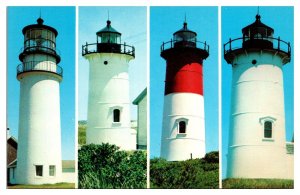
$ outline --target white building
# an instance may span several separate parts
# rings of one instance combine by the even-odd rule
[[[201,158],[205,156],[205,130],[204,107],[203,78],[203,61],[209,56],[209,46],[205,43],[197,41],[197,33],[192,31],[187,28],[187,23],[184,22],[183,28],[173,34],[173,40],[165,43],[161,46],[161,55],[166,61],[166,71],[165,92],[164,101],[163,122],[161,144],[161,157],[169,161],[180,161],[195,158]]]
[[[61,136],[60,113],[60,95],[59,86],[62,79],[62,68],[57,65],[60,61],[60,57],[57,52],[56,47],[56,41],[57,31],[53,28],[43,24],[43,20],[39,18],[36,24],[29,25],[23,28],[24,40],[24,47],[18,58],[23,62],[17,68],[17,78],[20,82],[20,96],[19,119],[18,142],[17,160],[16,179],[16,183],[23,184],[35,184],[56,183],[61,182]]]
[[[137,129],[137,149],[142,149],[146,150],[147,148],[147,88],[145,88],[138,96],[133,102],[133,104],[138,106],[138,110]]]
[[[278,38],[273,37],[274,31],[272,28],[262,23],[260,15],[256,15],[256,21],[242,29],[243,37],[238,39],[231,40],[224,45],[224,55],[226,62],[232,65],[232,86],[231,118],[229,132],[229,143],[227,177],[232,178],[293,178],[291,163],[287,154],[286,139],[284,101],[283,66],[291,61],[291,49],[290,44]]]
[[[136,131],[131,129],[130,118],[129,80],[128,73],[129,61],[135,58],[135,53],[134,47],[121,43],[121,33],[117,32],[111,25],[111,21],[108,20],[106,27],[96,33],[97,37],[97,43],[83,45],[82,54],[89,62],[89,84],[88,107],[86,141],[87,145],[92,143],[97,144],[107,143],[114,144],[125,150],[132,150],[136,149]]]

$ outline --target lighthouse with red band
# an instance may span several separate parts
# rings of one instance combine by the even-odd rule
[[[162,44],[161,49],[161,55],[166,61],[166,69],[165,92],[164,102],[163,125],[161,143],[161,157],[169,161],[180,161],[195,158],[200,158],[205,156],[205,130],[204,109],[203,76],[203,62],[209,55],[209,46],[204,42],[197,41],[197,33],[192,31],[187,28],[187,23],[184,21],[183,28],[173,34],[173,39],[170,41]]]

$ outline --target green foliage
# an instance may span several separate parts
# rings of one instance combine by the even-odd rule
[[[218,152],[212,152],[207,154],[203,159],[197,159],[175,162],[169,162],[164,159],[159,158],[155,158],[150,160],[150,180],[151,188],[184,189],[188,189],[219,188],[219,163]]]
[[[293,189],[294,187],[294,182],[293,180],[277,179],[224,179],[222,183],[222,188],[227,189]]]
[[[82,145],[86,144],[86,130],[87,126],[86,121],[78,121],[78,141],[79,145]]]
[[[97,145],[91,144],[82,146],[78,153],[78,166],[79,188],[123,188],[146,188],[146,178],[147,163],[146,156],[147,156],[145,151],[121,151],[118,147],[114,145],[107,144]]]

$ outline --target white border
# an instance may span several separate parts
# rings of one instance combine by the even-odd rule
[[[219,37],[219,83],[219,141],[220,161],[222,156],[221,145],[221,84],[221,61],[222,57],[221,48],[221,6],[294,6],[294,66],[294,115],[295,151],[295,181],[294,190],[276,190],[276,192],[272,190],[256,190],[255,193],[262,194],[286,193],[297,194],[300,188],[299,181],[300,172],[299,149],[297,142],[300,135],[299,117],[299,111],[300,107],[299,102],[300,98],[299,91],[299,77],[300,71],[299,63],[300,48],[299,50],[300,22],[300,0],[208,0],[122,0],[78,0],[74,1],[70,0],[53,0],[49,1],[33,0],[0,0],[0,22],[1,26],[0,35],[0,62],[2,70],[0,73],[0,89],[1,93],[0,98],[0,149],[0,194],[18,194],[23,193],[40,194],[41,190],[10,190],[6,189],[6,106],[6,78],[6,74],[7,54],[6,50],[7,46],[6,32],[7,24],[6,20],[7,12],[7,6],[147,6],[147,22],[148,38],[147,43],[148,55],[147,60],[148,80],[148,130],[150,129],[150,120],[149,116],[150,112],[149,106],[150,98],[150,83],[149,79],[150,47],[150,11],[149,6],[219,6],[218,13],[219,11]],[[135,194],[147,193],[170,193],[162,190],[122,190],[122,192],[118,190],[113,191],[105,190],[89,190],[88,193],[94,194],[115,192]],[[237,193],[241,193],[239,190],[188,190],[189,193],[195,194],[204,193],[228,194]],[[78,194],[87,193],[80,190],[57,190],[58,193],[69,193]],[[76,89],[76,114],[75,121],[77,129],[77,112],[78,94]],[[77,65],[78,67],[78,48],[76,48],[76,77],[78,74]],[[186,192],[187,190],[172,190],[171,193],[176,194]],[[78,31],[78,7],[76,9],[76,30]],[[42,194],[53,194],[53,190],[43,190]],[[255,191],[247,190],[243,190],[242,193],[249,194],[251,194]],[[148,131],[148,151],[150,147],[150,135]],[[78,33],[76,34],[76,46],[78,46]],[[76,79],[75,85],[77,89],[78,84]],[[76,149],[78,147],[77,141],[75,142]],[[220,179],[221,177],[221,166],[220,164]],[[77,151],[74,156],[77,158]],[[76,131],[76,141],[78,132]],[[149,158],[149,150],[148,155]]]

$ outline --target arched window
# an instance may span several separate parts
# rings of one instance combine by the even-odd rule
[[[186,122],[184,121],[180,121],[179,124],[179,133],[186,133]]]
[[[267,138],[272,138],[272,122],[270,121],[265,121],[264,124],[264,137]]]
[[[120,122],[120,110],[118,109],[114,109],[113,112],[113,122]]]

